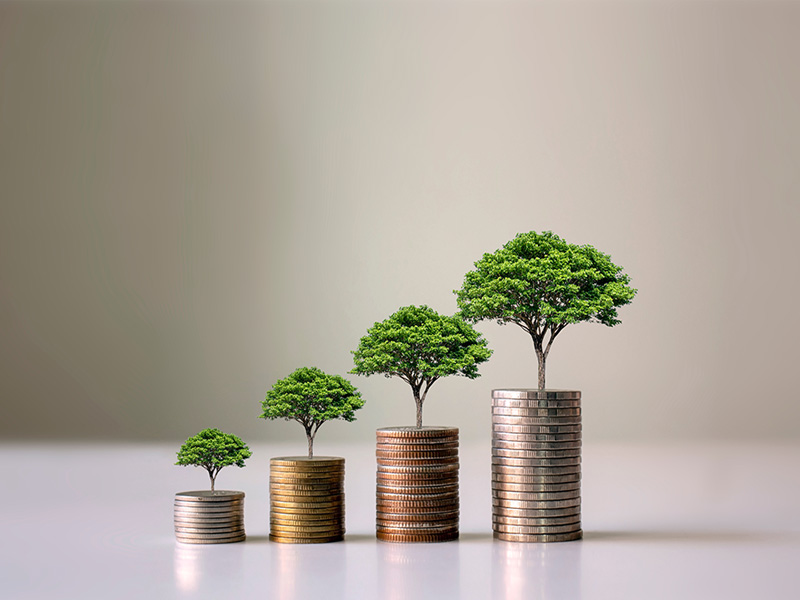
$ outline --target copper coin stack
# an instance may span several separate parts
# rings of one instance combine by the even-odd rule
[[[344,476],[345,470],[345,458],[320,456],[316,457],[273,457],[270,462],[270,541],[283,543],[321,543],[342,541],[345,531]]]
[[[377,430],[377,483],[376,492],[377,504],[376,527],[378,540],[392,542],[443,542],[457,539],[459,534],[458,429],[450,427],[391,427]]]
[[[211,544],[240,542],[246,539],[244,527],[244,493],[239,491],[219,490],[215,491],[191,491],[176,493],[174,503],[174,526],[176,538],[179,542],[190,544]]]
[[[502,540],[520,542],[553,542],[582,539],[580,482],[581,476],[581,393],[577,391],[543,390],[492,390],[492,493],[494,537]]]

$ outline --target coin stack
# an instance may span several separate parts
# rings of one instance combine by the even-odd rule
[[[321,543],[342,541],[345,531],[344,476],[345,468],[345,458],[320,456],[316,457],[273,457],[270,462],[270,540],[282,543]]]
[[[191,544],[210,544],[240,542],[245,540],[244,519],[244,493],[239,491],[219,490],[215,491],[190,491],[177,493],[174,502],[174,525],[176,537],[179,542]]]
[[[580,392],[553,390],[493,390],[492,395],[492,492],[494,537],[502,540],[521,542],[551,542],[576,540],[582,538],[580,515],[581,443],[581,431]]]
[[[376,527],[378,540],[394,542],[443,542],[457,539],[459,534],[458,441],[458,429],[450,427],[391,427],[377,430],[377,512]]]

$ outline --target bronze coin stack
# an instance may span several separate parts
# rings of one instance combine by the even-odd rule
[[[273,457],[270,462],[270,541],[282,543],[322,543],[342,541],[345,531],[344,476],[345,470],[345,458],[320,456],[316,457]]]
[[[581,393],[577,391],[543,390],[492,390],[492,493],[494,538],[517,542],[553,542],[582,539],[580,482],[581,478]]]
[[[377,504],[376,527],[378,540],[391,542],[443,542],[457,539],[459,535],[458,429],[450,427],[391,427],[377,430],[377,483],[376,492]]]
[[[179,542],[190,544],[211,544],[241,542],[246,539],[244,527],[244,493],[239,491],[219,490],[215,491],[191,491],[176,493],[174,501],[174,526],[176,538]]]

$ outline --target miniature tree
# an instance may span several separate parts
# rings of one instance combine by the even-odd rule
[[[424,305],[402,307],[387,319],[374,324],[360,341],[357,350],[353,351],[355,366],[351,373],[362,375],[383,374],[387,377],[397,376],[411,386],[416,407],[416,427],[422,427],[423,404],[432,385],[441,377],[458,375],[473,379],[479,376],[478,365],[488,360],[492,353],[486,342],[475,329],[461,318],[444,316]]]
[[[263,411],[261,418],[295,420],[303,426],[306,433],[308,444],[308,456],[313,458],[313,443],[317,432],[324,422],[339,419],[351,422],[355,420],[354,412],[364,406],[364,402],[360,393],[350,382],[338,375],[329,375],[316,368],[301,367],[285,378],[277,381],[262,403]]]
[[[211,483],[211,492],[215,490],[215,479],[221,469],[232,464],[244,468],[244,461],[253,454],[248,447],[241,439],[234,435],[224,433],[217,429],[205,429],[196,435],[186,440],[180,448],[177,454],[178,461],[174,464],[184,466],[199,466],[207,469]]]
[[[622,272],[622,268],[612,263],[609,256],[588,245],[580,246],[569,244],[551,232],[533,232],[520,234],[492,254],[486,253],[465,276],[462,288],[455,291],[462,318],[472,322],[493,318],[500,324],[515,323],[531,336],[538,363],[538,389],[545,389],[545,365],[554,339],[567,325],[587,321],[612,326],[620,323],[616,309],[631,302],[637,290],[629,286],[630,277]]]

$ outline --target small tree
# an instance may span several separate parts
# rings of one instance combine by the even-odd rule
[[[397,376],[411,386],[416,406],[416,427],[422,427],[422,416],[423,404],[430,388],[441,376],[460,375],[473,379],[479,376],[478,365],[488,360],[492,352],[487,347],[487,343],[473,327],[460,318],[443,316],[425,305],[402,307],[387,319],[374,324],[360,341],[358,348],[353,352],[355,365],[351,373],[362,375],[382,374],[388,377]]]
[[[178,461],[174,464],[184,466],[199,466],[207,469],[211,483],[211,491],[215,490],[215,480],[217,475],[222,468],[231,465],[244,467],[244,461],[253,454],[248,447],[241,439],[234,435],[224,433],[217,429],[205,429],[196,435],[186,440],[180,448],[177,454]]]
[[[263,411],[261,418],[295,420],[303,426],[307,436],[309,457],[313,457],[313,444],[316,433],[325,421],[340,419],[350,422],[355,420],[354,412],[364,406],[364,402],[360,393],[350,382],[338,375],[329,375],[316,368],[301,367],[285,378],[277,381],[262,403]]]
[[[612,263],[609,256],[588,245],[580,246],[569,244],[551,232],[540,233],[521,233],[494,253],[484,255],[466,275],[461,289],[455,291],[461,316],[471,322],[493,318],[500,324],[515,323],[531,336],[538,361],[538,384],[540,389],[545,389],[545,365],[554,339],[567,325],[587,321],[613,326],[619,323],[616,309],[631,302],[637,291],[629,286],[630,277],[622,272],[622,268]]]

